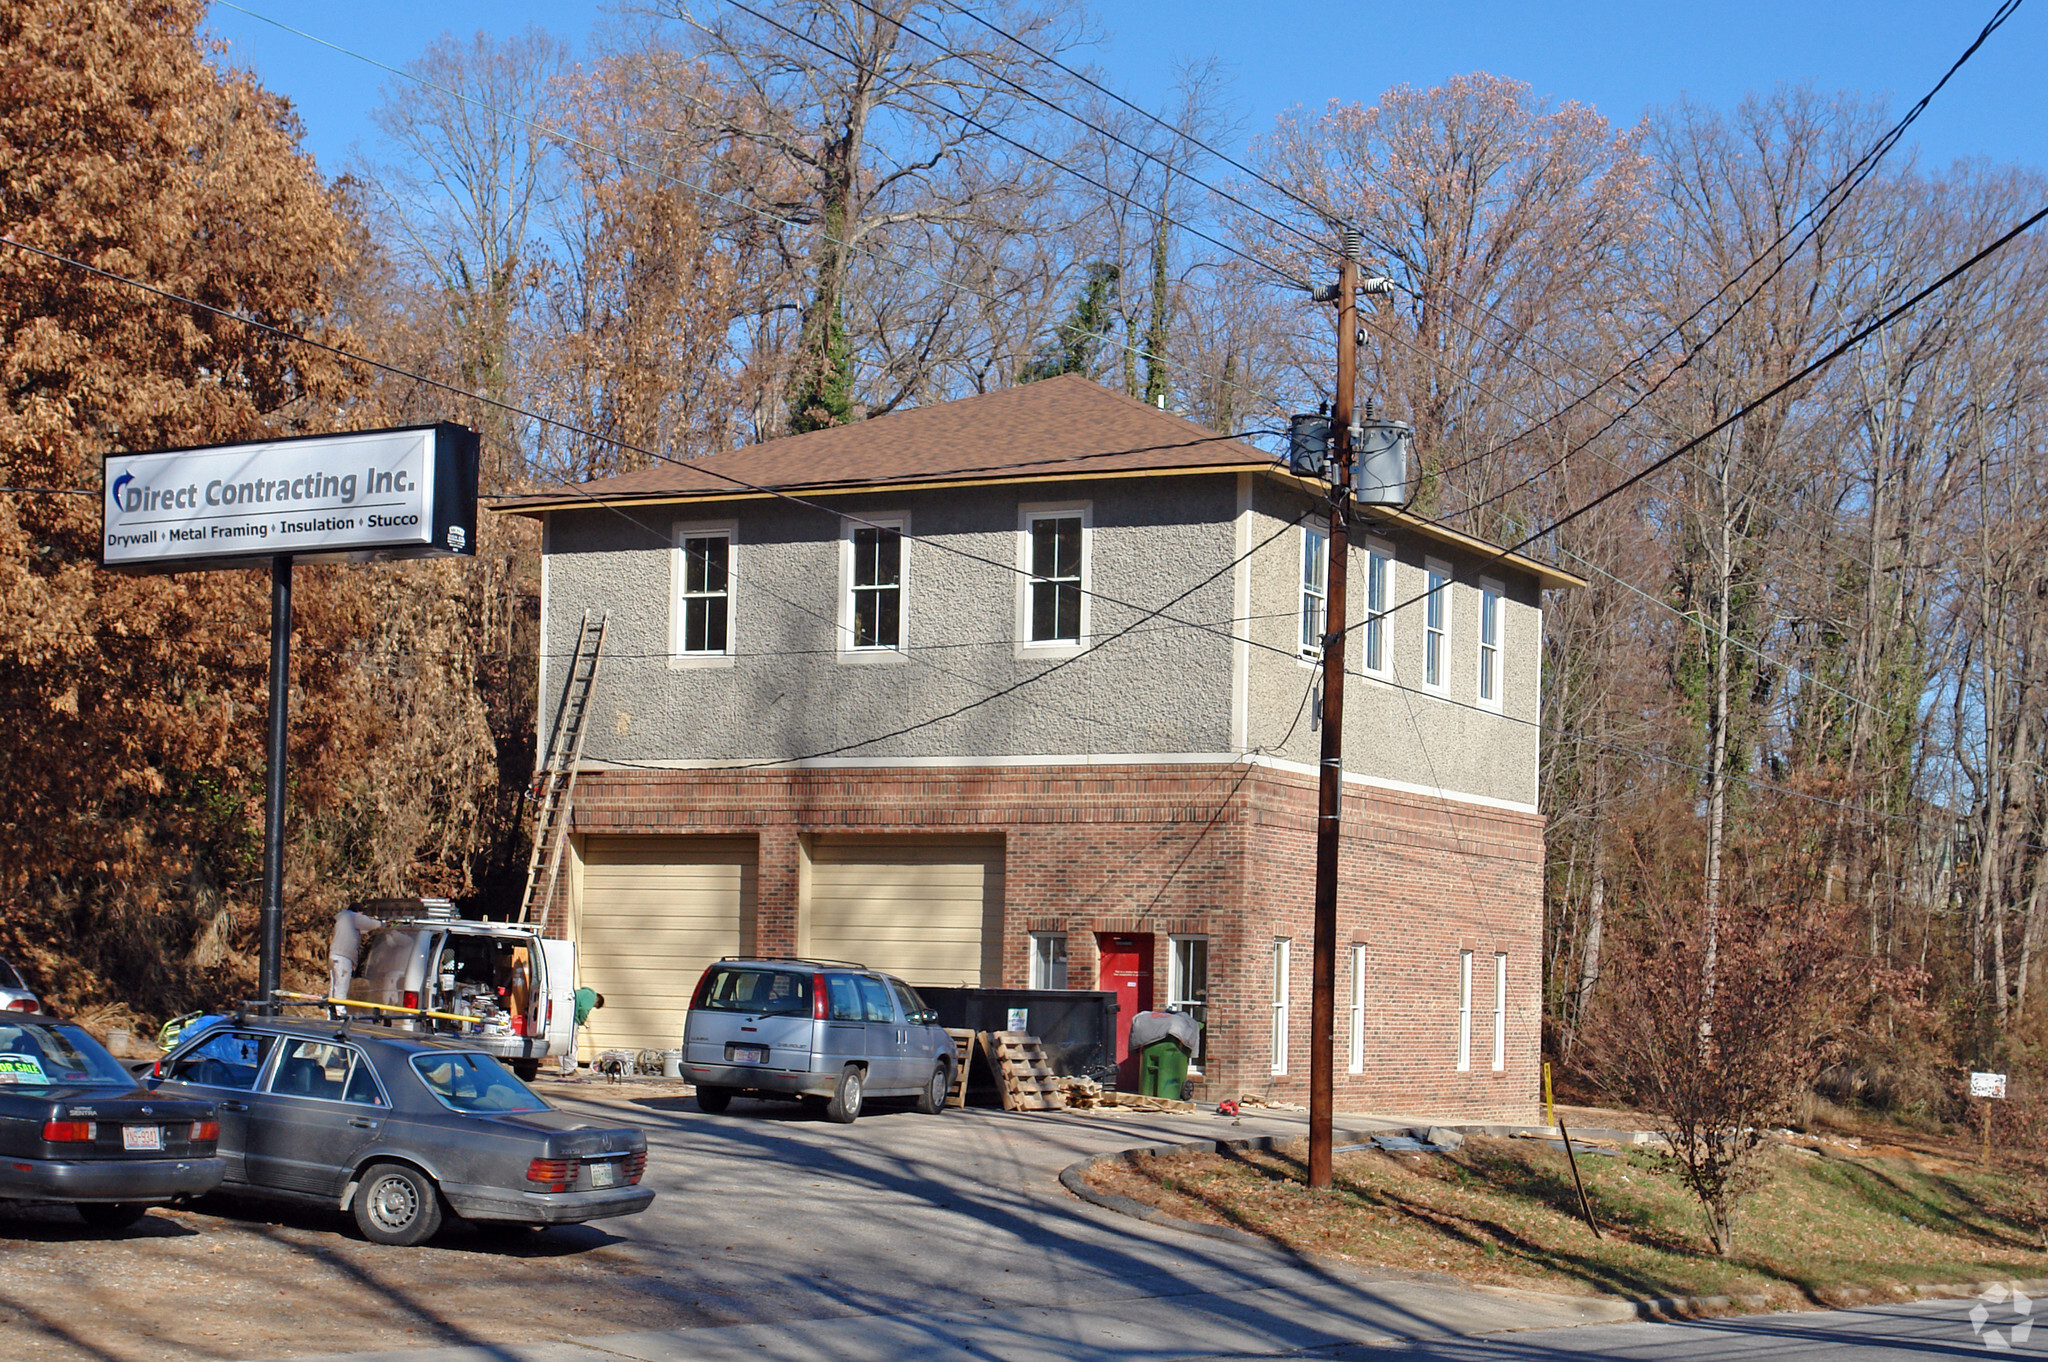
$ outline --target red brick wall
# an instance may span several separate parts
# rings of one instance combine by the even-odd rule
[[[798,889],[797,838],[804,833],[1001,834],[1005,844],[1003,983],[1025,984],[1031,930],[1064,930],[1069,936],[1069,983],[1094,986],[1097,931],[1152,932],[1155,1003],[1167,1000],[1169,935],[1199,932],[1210,936],[1209,1052],[1198,1094],[1208,1101],[1245,1092],[1305,1103],[1307,1092],[1315,806],[1314,778],[1240,764],[1192,766],[591,773],[581,777],[572,814],[577,834],[752,834],[760,838],[757,951],[794,951]],[[1531,1119],[1538,1100],[1542,837],[1540,818],[1419,796],[1347,791],[1339,909],[1335,1081],[1338,1110],[1476,1119]],[[1289,1073],[1271,1075],[1270,943],[1277,935],[1292,938]],[[1365,1074],[1348,1074],[1350,977],[1348,944],[1368,945]],[[1455,1070],[1457,954],[1474,950],[1472,1069]],[[1506,1068],[1492,1070],[1493,952],[1508,954],[1509,998]]]

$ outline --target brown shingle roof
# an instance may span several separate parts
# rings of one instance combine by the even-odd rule
[[[516,514],[538,514],[557,509],[777,493],[818,494],[872,487],[961,482],[997,483],[1121,473],[1259,470],[1310,489],[1267,453],[1075,375],[1063,376],[839,427],[779,439],[687,462],[665,462],[629,474],[497,501],[494,510]],[[1485,554],[1495,547],[1417,516],[1392,511],[1379,516],[1438,541]],[[1534,574],[1545,587],[1584,586],[1584,580],[1536,560],[1510,554],[1505,561]]]
[[[1173,469],[1271,467],[1272,457],[1244,443],[1117,393],[1079,375],[1066,375],[947,403],[905,410],[874,419],[770,441],[684,463],[663,463],[617,477],[505,500],[497,508],[520,513],[590,503],[593,498],[614,502],[747,491],[749,487],[810,491],[955,480],[994,481]]]

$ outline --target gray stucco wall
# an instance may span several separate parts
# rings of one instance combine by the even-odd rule
[[[1420,602],[1393,610],[1385,621],[1386,678],[1364,677],[1363,631],[1354,628],[1349,647],[1344,733],[1347,773],[1532,806],[1537,798],[1541,632],[1540,592],[1534,578],[1494,565],[1481,569],[1481,557],[1396,529],[1354,526],[1346,614],[1355,627],[1364,620],[1367,539],[1381,540],[1394,550],[1395,566],[1388,606],[1396,608],[1425,591],[1425,560],[1435,558],[1452,569],[1444,694],[1423,687],[1424,607]],[[1262,646],[1250,650],[1248,744],[1290,761],[1313,764],[1320,758],[1321,735],[1302,708],[1303,698],[1319,680],[1319,669],[1297,658],[1303,545],[1301,531],[1293,528],[1254,555],[1250,636]],[[1503,588],[1501,703],[1498,714],[1481,707],[1478,696],[1480,580],[1483,575]],[[1253,493],[1251,543],[1256,544],[1311,511],[1316,528],[1327,529],[1327,515],[1306,496],[1270,479],[1259,479]]]
[[[605,655],[586,736],[585,759],[616,764],[845,758],[977,757],[1222,752],[1230,743],[1230,643],[1218,635],[1154,620],[1113,639],[1144,608],[1160,606],[1203,578],[1221,574],[1172,609],[1178,617],[1226,626],[1232,614],[1236,479],[1225,474],[832,497],[826,510],[766,499],[552,513],[549,525],[543,725],[551,725],[583,610],[610,611]],[[1091,515],[1087,634],[1103,644],[1037,681],[1068,654],[1029,655],[1018,647],[1019,506],[1087,502]],[[905,555],[905,649],[900,657],[849,659],[840,651],[842,517],[908,515]],[[674,524],[733,522],[733,657],[710,662],[673,659]]]

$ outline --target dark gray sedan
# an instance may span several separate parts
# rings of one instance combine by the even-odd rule
[[[88,1224],[98,1229],[121,1229],[143,1216],[148,1205],[206,1192],[221,1181],[225,1169],[217,1153],[214,1102],[198,1096],[188,1100],[150,1093],[82,1028],[35,1013],[0,1011],[0,1201],[73,1203]]]
[[[417,1245],[438,1231],[445,1208],[464,1220],[542,1226],[636,1213],[652,1203],[654,1192],[640,1185],[646,1159],[645,1135],[632,1125],[593,1120],[551,1108],[494,1058],[480,1051],[344,1023],[244,1017],[209,1025],[159,1062],[149,1083],[160,1091],[212,1099],[219,1106],[221,1152],[228,1164],[222,1190],[327,1205],[352,1213],[363,1235],[377,1243]]]

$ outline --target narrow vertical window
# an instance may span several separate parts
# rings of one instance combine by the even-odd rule
[[[1080,514],[1032,517],[1029,523],[1029,636],[1032,642],[1078,642],[1081,636],[1083,520]]]
[[[1472,1016],[1472,986],[1473,952],[1466,950],[1459,954],[1457,1059],[1458,1071],[1469,1071],[1471,1064]]]
[[[1288,1072],[1289,966],[1290,940],[1283,938],[1274,940],[1272,962],[1273,1006],[1272,1053],[1272,1074],[1284,1075]]]
[[[1328,631],[1327,624],[1328,539],[1326,533],[1304,526],[1303,539],[1301,599],[1300,610],[1300,653],[1304,658],[1317,659],[1321,657],[1324,638]]]
[[[1441,564],[1430,562],[1427,569],[1425,624],[1424,686],[1443,690],[1446,686],[1445,653],[1449,621],[1449,570]]]
[[[1492,1068],[1496,1071],[1503,1071],[1505,1067],[1506,1051],[1505,1041],[1506,1019],[1507,960],[1506,953],[1496,953],[1494,957],[1494,1002]]]
[[[858,526],[852,531],[851,610],[852,646],[857,649],[872,648],[894,649],[901,646],[902,594],[902,536],[898,529],[880,526]]]
[[[1168,1006],[1193,1017],[1199,1029],[1195,1058],[1201,1059],[1206,1030],[1208,953],[1209,942],[1206,937],[1192,936],[1170,937]]]
[[[1036,989],[1066,989],[1068,985],[1068,944],[1066,933],[1043,932],[1031,934],[1032,949],[1030,987]]]
[[[1496,583],[1482,582],[1480,591],[1478,696],[1481,703],[1498,707],[1501,702],[1501,620],[1502,590]]]
[[[1367,947],[1363,944],[1352,944],[1350,951],[1350,969],[1349,1058],[1348,1071],[1352,1073],[1364,1073],[1366,954]]]
[[[723,654],[729,651],[730,613],[730,539],[727,535],[686,535],[682,541],[682,609],[681,652],[687,654]]]
[[[1370,545],[1367,551],[1365,593],[1363,665],[1365,670],[1378,673],[1386,671],[1385,633],[1386,627],[1384,620],[1392,580],[1393,562],[1390,552],[1380,545]]]

